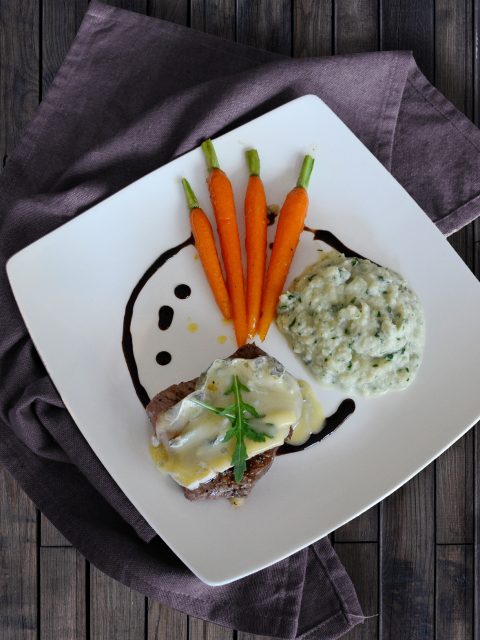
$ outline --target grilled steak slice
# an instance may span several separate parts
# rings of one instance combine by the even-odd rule
[[[219,474],[211,480],[201,484],[198,488],[191,490],[183,487],[185,497],[190,500],[200,500],[222,498],[235,498],[246,497],[250,492],[257,481],[266,473],[273,463],[278,447],[276,447],[249,459],[247,463],[247,469],[240,483],[234,482],[233,469],[229,469]],[[172,385],[155,396],[146,407],[147,414],[154,428],[159,414],[167,410],[186,396],[194,391],[198,378]],[[253,359],[267,354],[254,344],[248,344],[239,348],[230,358],[238,358]]]

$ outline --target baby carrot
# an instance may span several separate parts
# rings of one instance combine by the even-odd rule
[[[212,227],[205,213],[200,207],[196,196],[187,180],[183,177],[182,181],[190,213],[190,221],[197,251],[212,292],[219,307],[225,319],[231,319],[231,311],[229,297],[226,285],[224,280],[218,255],[216,248]]]
[[[247,337],[247,328],[246,305],[240,242],[238,230],[232,186],[227,176],[220,168],[213,144],[211,140],[207,140],[202,143],[201,147],[206,159],[208,171],[208,177],[207,181],[217,225],[230,300],[237,343],[240,346],[246,343]]]
[[[296,187],[288,193],[280,212],[274,242],[267,272],[262,303],[261,317],[257,329],[258,334],[263,342],[274,317],[279,296],[282,292],[301,233],[303,229],[309,201],[307,191],[308,185],[313,167],[314,161],[308,154],[304,159]]]
[[[244,209],[245,213],[245,239],[247,259],[247,275],[246,282],[248,335],[252,338],[255,334],[256,325],[260,314],[261,301],[265,272],[267,233],[267,203],[263,184],[260,175],[260,163],[258,152],[254,149],[246,150],[246,156],[250,174],[246,192]]]

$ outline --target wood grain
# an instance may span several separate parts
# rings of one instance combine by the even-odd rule
[[[144,640],[145,634],[145,597],[110,578],[91,565],[90,573],[90,640]]]
[[[39,95],[39,0],[22,0],[22,2],[0,1],[0,159],[0,172],[4,165],[4,160],[17,141],[23,128],[29,121],[38,103]]]
[[[105,0],[106,4],[110,4],[119,8],[125,9],[133,11],[140,13],[147,13],[147,0]]]
[[[379,28],[378,19],[379,11],[378,0],[336,0],[335,5],[335,16],[334,51],[338,54],[342,54],[355,53],[369,51],[376,51],[378,48]]]
[[[236,40],[236,4],[235,0],[210,0],[206,3],[201,0],[191,0],[191,26],[196,29],[201,30],[207,33],[231,40]]]
[[[279,53],[290,55],[292,51],[291,14],[292,8],[290,0],[237,0],[237,40],[242,43]]]
[[[380,26],[380,49],[385,50],[412,50],[416,61],[423,73],[432,81],[434,80],[434,52],[433,48],[434,34],[434,0],[380,0],[381,21]]]
[[[73,548],[42,548],[40,554],[40,621],[41,637],[50,640],[83,640],[86,636],[86,585],[85,581],[86,573],[85,559]]]
[[[42,41],[41,45],[42,51],[42,94],[46,92],[65,57],[79,27],[84,14],[88,6],[88,0],[42,0]]]
[[[33,640],[37,638],[37,520],[35,507],[16,482],[0,466],[0,636],[2,640]]]
[[[341,543],[335,542],[335,548],[354,585],[365,616],[369,618],[362,624],[355,627],[346,637],[350,640],[377,640],[379,629],[378,606],[378,543],[363,543],[359,544]]]
[[[189,617],[189,632],[188,636],[189,640],[233,640],[234,635],[234,631],[218,625],[206,622],[194,617]]]
[[[439,545],[437,549],[436,570],[436,638],[441,639],[468,640],[472,638],[473,628],[473,595],[472,591],[473,573],[473,550],[471,545]]]
[[[335,542],[374,542],[378,541],[378,508],[376,505],[358,517],[349,522],[335,531]]]
[[[316,3],[309,0],[293,0],[293,55],[296,57],[307,57],[331,55],[333,52],[333,4],[332,0],[318,0]]]
[[[44,547],[67,547],[71,546],[69,542],[43,514],[41,515],[40,538],[40,545]]]
[[[434,469],[432,464],[384,501],[381,506],[381,550],[380,639],[434,640],[434,578],[435,556],[434,531]]]
[[[148,15],[159,18],[182,25],[188,25],[189,9],[189,4],[188,0],[147,0],[147,11]]]
[[[435,83],[438,89],[448,97],[462,112],[471,117],[473,109],[473,63],[472,48],[473,44],[472,15],[472,0],[465,0],[461,2],[453,2],[449,0],[435,0]]]
[[[145,640],[187,640],[188,636],[188,616],[180,612],[165,606],[149,599],[148,604],[148,632]]]
[[[32,640],[37,637],[38,623],[38,567],[37,512],[33,504],[10,476],[0,466],[0,637],[4,640]],[[25,0],[21,2],[0,2],[0,172],[4,166],[8,155],[18,140],[24,126],[29,122],[38,103],[39,95],[39,17],[40,9],[38,0]]]

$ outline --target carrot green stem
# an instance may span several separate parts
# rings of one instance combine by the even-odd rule
[[[246,157],[250,176],[260,176],[260,161],[258,153],[256,149],[250,149],[246,151]]]
[[[218,169],[220,168],[217,156],[211,139],[207,139],[201,144],[201,148],[205,156],[209,173],[214,169]]]
[[[188,206],[190,210],[197,208],[200,208],[200,206],[196,196],[188,181],[183,177],[182,182]]]
[[[307,189],[313,168],[314,162],[313,156],[307,155],[304,158],[299,176],[297,182],[296,186],[302,188]]]

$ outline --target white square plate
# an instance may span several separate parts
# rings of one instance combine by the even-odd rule
[[[357,410],[334,435],[308,450],[279,458],[242,507],[234,510],[227,501],[188,503],[177,484],[156,470],[147,452],[150,430],[144,411],[136,395],[122,354],[122,334],[125,306],[141,274],[167,249],[185,240],[191,232],[179,178],[187,176],[204,207],[210,211],[202,153],[198,148],[156,170],[13,256],[7,268],[14,294],[36,346],[71,415],[110,474],[148,522],[193,572],[208,584],[217,585],[245,576],[281,559],[325,535],[385,497],[430,462],[474,424],[480,414],[480,396],[478,392],[480,284],[417,204],[321,100],[305,95],[215,140],[219,161],[233,181],[240,213],[247,176],[243,150],[254,145],[259,151],[269,203],[279,203],[294,183],[304,152],[317,156],[309,191],[311,204],[306,223],[330,230],[359,253],[401,273],[423,301],[426,319],[426,343],[423,363],[411,388],[372,399],[356,398]],[[171,259],[148,280],[135,302],[131,328],[140,381],[150,396],[175,382],[195,377],[215,359],[235,351],[232,326],[223,324],[191,245]],[[328,415],[346,395],[317,386],[297,359],[273,325],[263,346],[294,374],[311,381]],[[291,278],[315,259],[318,243],[304,233],[292,267]],[[157,312],[163,303],[175,308],[171,329],[160,331]],[[177,300],[173,288],[182,282],[192,287],[190,298]],[[159,367],[154,356],[163,349],[172,353],[171,364]],[[188,330],[190,322],[199,325],[196,333]],[[221,345],[218,336],[228,337]]]

